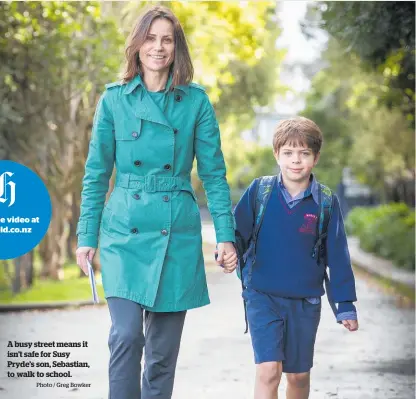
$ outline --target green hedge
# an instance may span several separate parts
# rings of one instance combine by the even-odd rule
[[[353,209],[348,215],[346,222],[346,229],[348,234],[356,236],[360,239],[360,245],[363,250],[374,253],[382,257],[390,260],[398,266],[411,270],[415,270],[415,211],[404,204],[400,203],[392,203],[372,208],[364,207],[358,207]]]

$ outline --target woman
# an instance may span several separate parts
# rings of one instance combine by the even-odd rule
[[[109,372],[110,388],[109,399],[128,399],[171,398],[177,359],[186,310],[209,304],[202,249],[200,214],[190,180],[193,161],[196,155],[199,176],[203,182],[215,228],[219,254],[218,263],[223,263],[225,272],[233,272],[237,261],[234,246],[234,224],[224,162],[220,146],[220,135],[214,111],[203,88],[191,82],[193,69],[183,30],[178,20],[169,9],[158,6],[150,9],[139,19],[127,41],[125,73],[121,82],[108,84],[97,106],[83,183],[81,214],[77,231],[78,239],[77,264],[87,273],[86,259],[92,260],[100,237],[100,255],[103,283],[112,322],[109,338],[110,357]],[[114,164],[117,171],[114,189],[107,204],[103,206]],[[145,361],[142,383],[140,385],[140,363],[144,346]]]

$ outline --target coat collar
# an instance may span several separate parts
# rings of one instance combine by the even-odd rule
[[[145,89],[144,83],[141,76],[138,73],[132,80],[127,83],[123,93],[127,95],[132,93],[138,86],[142,86]],[[175,90],[180,90],[187,95],[189,94],[189,86],[185,85],[179,85],[174,87]],[[170,74],[166,85],[165,92],[169,91],[170,88],[172,83],[172,78],[173,80],[172,74]]]

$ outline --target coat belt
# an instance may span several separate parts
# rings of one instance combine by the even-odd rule
[[[176,191],[185,190],[193,193],[193,189],[190,180],[180,177],[168,177],[153,175],[139,176],[132,174],[117,173],[116,178],[115,186],[130,189],[140,189],[149,193],[161,191]]]

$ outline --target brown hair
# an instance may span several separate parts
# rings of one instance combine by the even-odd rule
[[[172,80],[171,90],[178,85],[188,85],[192,80],[194,71],[183,29],[179,21],[169,8],[161,6],[153,6],[145,11],[140,15],[127,39],[125,49],[125,55],[126,61],[122,77],[123,83],[126,83],[133,79],[137,74],[144,75],[140,66],[139,51],[145,41],[153,21],[159,18],[164,18],[168,20],[173,24],[174,32],[174,41],[175,45],[174,60],[171,66]]]
[[[286,144],[293,145],[294,147],[299,146],[303,146],[311,149],[316,157],[321,148],[323,140],[322,132],[315,122],[304,117],[296,117],[290,119],[282,120],[277,126],[273,138],[273,148],[275,153],[279,152],[280,148]]]

